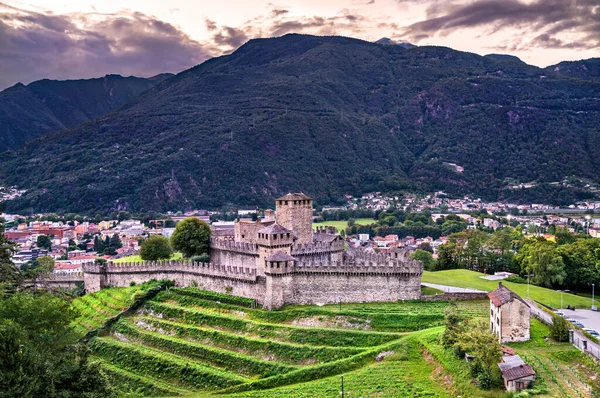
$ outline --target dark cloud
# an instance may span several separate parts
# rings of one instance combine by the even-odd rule
[[[274,9],[271,11],[271,15],[274,17],[278,17],[285,14],[289,13],[289,10],[285,9]]]
[[[465,3],[453,1],[443,2],[431,0],[427,12],[427,18],[403,29],[402,33],[414,42],[435,36],[444,36],[457,30],[465,28],[484,27],[490,29],[488,34],[510,27],[515,31],[514,46],[523,50],[531,46],[550,48],[600,48],[600,0],[536,0],[528,2],[521,0],[477,0]],[[527,41],[524,37],[531,36],[531,31],[538,34],[534,39]],[[569,36],[569,40],[565,37],[557,37],[557,35]]]
[[[250,39],[249,38],[244,30],[240,28],[227,27],[227,26],[220,29],[219,32],[214,35],[213,36],[214,43],[219,46],[227,46],[236,49]]]
[[[209,19],[205,19],[205,23],[207,30],[212,31],[216,30],[217,29],[217,25],[216,22]]]
[[[26,83],[43,78],[60,79],[96,77],[111,73],[127,75],[148,76],[164,72],[178,72],[200,63],[211,56],[206,48],[172,25],[138,12],[123,12],[111,15],[95,13],[58,15],[50,13],[43,14],[14,8],[0,3],[0,89],[21,82]]]

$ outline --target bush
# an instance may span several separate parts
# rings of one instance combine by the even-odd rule
[[[203,253],[203,254],[191,257],[191,259],[193,262],[200,263],[209,263],[210,261],[210,257],[207,253]]]
[[[527,279],[523,278],[519,276],[510,276],[505,279],[506,282],[510,282],[520,284],[527,284]]]
[[[553,318],[553,323],[550,327],[550,335],[555,341],[560,342],[569,342],[569,330],[570,326],[569,322],[560,316],[554,315]]]

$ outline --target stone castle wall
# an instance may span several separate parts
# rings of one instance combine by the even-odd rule
[[[171,279],[180,287],[195,286],[199,288],[252,298],[269,309],[277,308],[289,304],[330,303],[338,302],[341,296],[344,302],[392,301],[402,299],[418,299],[420,295],[420,278],[422,270],[418,263],[407,266],[399,266],[396,261],[380,265],[361,266],[351,261],[341,261],[336,265],[325,265],[317,264],[291,267],[287,273],[274,275],[268,273],[262,277],[255,267],[220,265],[169,260],[152,262],[92,264],[84,265],[83,278],[87,292],[95,292],[104,287],[113,286],[125,287],[134,282],[138,284],[154,279]]]

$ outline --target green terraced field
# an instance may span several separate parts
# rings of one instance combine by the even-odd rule
[[[124,316],[107,332],[90,340],[93,356],[124,393],[152,396],[168,396],[183,395],[197,397],[231,396],[236,397],[327,397],[340,396],[342,374],[345,381],[345,392],[350,397],[500,397],[504,394],[499,390],[484,392],[473,385],[467,365],[450,351],[442,349],[438,342],[445,310],[450,304],[446,302],[412,302],[351,304],[316,306],[291,306],[275,311],[267,311],[257,308],[253,300],[190,288],[172,288],[147,301],[137,313]],[[529,357],[534,366],[539,366],[542,379],[546,370],[537,364],[537,358],[549,369],[556,364],[554,376],[562,388],[572,396],[588,397],[593,386],[575,367],[570,368],[558,359],[551,362],[540,354],[539,344],[544,344],[542,335],[548,331],[534,323],[533,341],[517,348],[520,353]],[[101,324],[128,302],[139,287],[109,289],[78,299],[80,308],[86,311],[78,322],[89,327]],[[472,317],[487,317],[488,301],[462,301],[456,303],[463,314]],[[557,397],[564,391],[550,383],[545,383],[551,387],[542,397]],[[390,351],[395,351],[380,362],[374,361],[377,354]],[[560,345],[561,350],[569,349],[568,345]]]

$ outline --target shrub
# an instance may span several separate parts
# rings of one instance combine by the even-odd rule
[[[505,281],[519,284],[527,284],[527,279],[523,278],[519,276],[512,276],[505,278]]]
[[[569,322],[560,316],[554,315],[553,318],[553,322],[550,328],[550,335],[555,341],[560,342],[569,342],[569,330],[570,326]]]

